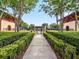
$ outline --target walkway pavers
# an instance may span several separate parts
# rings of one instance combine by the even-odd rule
[[[25,53],[22,59],[57,59],[57,58],[54,52],[51,48],[47,41],[43,36],[42,34],[36,34],[33,39],[29,47]]]

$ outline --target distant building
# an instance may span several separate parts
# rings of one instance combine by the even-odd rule
[[[2,18],[0,18],[0,29],[1,31],[6,30],[15,30],[15,18],[7,13],[5,11],[2,16]],[[2,12],[1,10],[0,13]]]
[[[45,28],[42,26],[35,26],[34,29],[35,32],[41,32],[41,33],[45,31]]]
[[[75,13],[71,13],[71,14],[65,17],[64,16],[64,20],[63,23],[64,21],[63,28],[63,29],[68,30],[75,30],[75,19],[76,21],[75,17]],[[77,30],[79,31],[79,20],[78,22]],[[77,12],[77,13],[78,21],[79,19],[79,12]]]

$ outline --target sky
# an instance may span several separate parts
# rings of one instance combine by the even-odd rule
[[[29,24],[35,24],[36,26],[40,26],[44,23],[48,23],[49,24],[57,22],[55,21],[55,17],[53,16],[52,18],[48,15],[43,12],[44,11],[39,12],[40,7],[41,9],[40,5],[42,2],[42,0],[39,0],[39,1],[36,6],[33,10],[34,11],[29,12],[31,13],[25,14],[24,14],[23,18],[22,16],[23,21]]]
[[[56,23],[56,19],[54,15],[52,18],[48,15],[42,11],[40,13],[39,11],[41,8],[40,4],[41,5],[42,4],[42,0],[39,0],[39,1],[36,6],[30,13],[26,14],[23,15],[22,20],[28,24],[30,25],[31,24],[35,24],[36,26],[40,26],[44,23],[53,24],[51,23]],[[12,13],[12,9],[11,8],[8,8],[9,10],[10,15]],[[68,15],[70,13],[67,12],[66,11],[64,16]]]

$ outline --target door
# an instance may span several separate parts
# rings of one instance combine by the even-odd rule
[[[8,26],[8,30],[11,30],[11,26],[9,24]]]
[[[66,26],[66,31],[69,31],[69,26]]]

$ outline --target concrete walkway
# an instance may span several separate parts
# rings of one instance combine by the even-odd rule
[[[54,52],[51,48],[47,41],[43,36],[42,34],[36,34],[33,39],[29,47],[25,53],[22,59],[57,59],[57,58]]]

